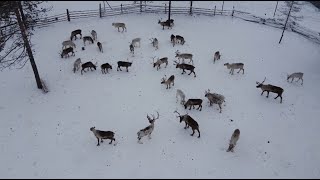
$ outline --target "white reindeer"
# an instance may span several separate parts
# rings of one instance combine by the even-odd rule
[[[180,97],[180,104],[184,105],[185,103],[185,99],[186,97],[182,90],[178,89],[177,88],[176,95],[176,103],[177,103],[179,98],[177,97]]]
[[[151,133],[153,132],[154,128],[154,123],[156,119],[159,119],[159,114],[157,111],[157,118],[154,117],[154,115],[152,115],[153,118],[151,119],[147,114],[147,118],[149,121],[150,125],[145,128],[140,130],[140,132],[139,130],[137,134],[138,136],[138,143],[142,144],[142,142],[140,141],[142,137],[147,136],[148,136],[149,139],[151,139]]]

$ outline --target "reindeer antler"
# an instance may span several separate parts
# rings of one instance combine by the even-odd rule
[[[154,117],[154,115],[151,116],[153,116],[153,120],[159,119],[159,115],[158,111],[156,111],[157,113],[157,118]]]
[[[176,111],[178,110],[175,110],[174,113],[178,113],[178,115],[180,115],[176,117],[180,117],[181,116],[179,112]]]
[[[263,84],[265,82],[266,78],[266,76],[263,81],[260,83]]]
[[[174,63],[177,63],[172,65],[175,65],[180,64],[175,60]]]

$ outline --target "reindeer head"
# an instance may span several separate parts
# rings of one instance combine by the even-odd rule
[[[175,117],[181,118],[180,119],[180,123],[181,123],[184,117],[185,116],[181,116],[179,112],[176,110],[173,112],[178,114],[179,115]]]
[[[256,88],[261,88],[266,79],[266,76],[263,81],[261,83],[257,82],[255,83],[257,84]]]
[[[165,83],[167,79],[166,74],[165,77],[164,76],[161,80],[161,84],[164,84]]]
[[[155,55],[153,58],[152,56],[153,62],[153,68],[156,67],[157,64],[154,62]]]
[[[180,53],[178,49],[175,53],[176,53],[176,56],[174,57],[178,57]]]
[[[173,65],[176,65],[176,68],[179,68],[180,66],[180,64],[176,61],[175,60]]]
[[[205,91],[205,97],[207,97],[210,92],[210,89],[207,90],[209,91]]]
[[[287,80],[289,80],[290,76],[287,72]]]
[[[91,127],[90,130],[91,131],[95,130],[95,127]]]
[[[148,119],[150,124],[153,124],[156,119],[160,119],[159,118],[159,114],[157,110],[156,113],[157,111],[157,118],[154,117],[156,116],[152,115],[151,114],[152,118],[150,118],[150,115],[149,117],[147,113],[147,119]]]
[[[161,22],[159,18],[158,23],[159,25]]]
[[[230,63],[225,63],[224,66],[228,66],[229,64]]]

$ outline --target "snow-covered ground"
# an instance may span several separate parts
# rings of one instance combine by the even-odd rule
[[[36,87],[33,72],[29,63],[21,70],[5,70],[1,72],[0,81],[1,86],[0,103],[1,120],[0,141],[0,178],[7,178],[320,178],[320,166],[319,115],[320,83],[319,59],[320,55],[319,46],[294,33],[286,32],[282,44],[277,44],[281,35],[281,30],[227,17],[183,16],[175,16],[175,26],[170,30],[163,30],[157,22],[159,15],[141,15],[128,15],[106,18],[92,18],[56,24],[49,27],[36,30],[31,40],[36,51],[34,55],[41,77],[47,81],[50,92],[44,95]],[[98,32],[98,39],[103,45],[104,53],[100,53],[95,44],[87,44],[84,51],[80,50],[84,43],[79,39],[75,41],[77,48],[74,57],[62,59],[58,54],[61,50],[61,42],[69,38],[71,30],[81,28],[85,37],[93,28]],[[181,73],[173,64],[176,50],[193,53],[196,78]],[[174,113],[176,109],[181,113],[189,113],[199,124],[202,138],[190,137],[191,129],[185,130]],[[177,89],[182,89],[188,98],[200,98],[204,99],[202,112],[195,109],[185,110],[182,105],[176,103],[175,94]],[[271,92],[270,97],[260,96],[261,90],[256,88],[256,81],[260,82],[267,77],[266,83],[279,86],[284,89],[282,105]],[[155,128],[151,140],[144,137],[141,144],[137,143],[137,131],[149,125],[146,115],[153,114],[158,110],[161,116],[155,123]],[[116,135],[116,145],[109,145],[108,140],[97,147],[97,140],[89,129],[92,125],[101,130],[113,130]],[[203,92],[208,88],[214,92],[222,94],[227,98],[220,114],[217,106],[209,107]],[[99,63],[97,70],[81,74],[72,72],[73,62],[80,57],[82,62],[91,61]],[[230,75],[228,70],[223,64],[227,62],[244,62],[245,73]],[[236,128],[240,128],[241,134],[234,153],[226,152],[231,134]],[[152,56],[169,57],[169,66],[158,71],[152,65]],[[303,86],[295,82],[289,84],[286,80],[286,74],[299,71],[305,73]],[[170,89],[166,89],[159,81],[165,75],[175,75],[175,85]],[[142,37],[141,48],[136,48],[134,58],[129,52],[129,42],[136,37]],[[116,71],[116,61],[128,59],[134,63],[127,71]],[[187,43],[171,47],[170,34],[179,34],[185,37]],[[110,24],[117,21],[127,23],[127,32],[120,33]],[[109,74],[101,74],[100,65],[108,61],[113,67]],[[148,40],[153,37],[159,38],[159,49],[155,51]],[[213,53],[219,50],[222,55],[221,60],[213,64]]]

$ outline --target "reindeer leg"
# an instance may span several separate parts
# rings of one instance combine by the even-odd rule
[[[269,95],[269,91],[267,91],[267,96],[266,96],[268,99]]]
[[[192,105],[191,104],[189,110],[191,110]]]
[[[301,78],[302,81],[301,85],[303,85],[303,79]]]
[[[261,94],[262,96],[265,91],[264,89]]]
[[[222,110],[221,105],[222,104],[218,104],[220,109],[220,114]]]
[[[292,78],[291,83],[293,82],[294,78]]]
[[[193,136],[195,132],[194,129],[192,129],[193,133],[189,135]]]
[[[127,73],[128,71],[128,67],[126,67]]]
[[[198,134],[198,138],[200,138],[200,132],[198,128],[195,130],[197,130],[199,135]]]
[[[280,103],[282,103],[282,96],[280,94],[281,101],[280,99]]]
[[[184,129],[187,129],[187,122],[185,122],[185,125]]]
[[[193,70],[194,76],[195,78],[196,76],[196,74]]]
[[[243,75],[244,73],[244,69],[242,69],[243,71]]]
[[[238,69],[240,70],[236,73],[238,73],[243,69]]]
[[[98,143],[97,146],[100,146],[99,139],[97,136]]]
[[[199,107],[201,107],[200,110],[201,112],[202,108],[202,106],[201,103]]]

